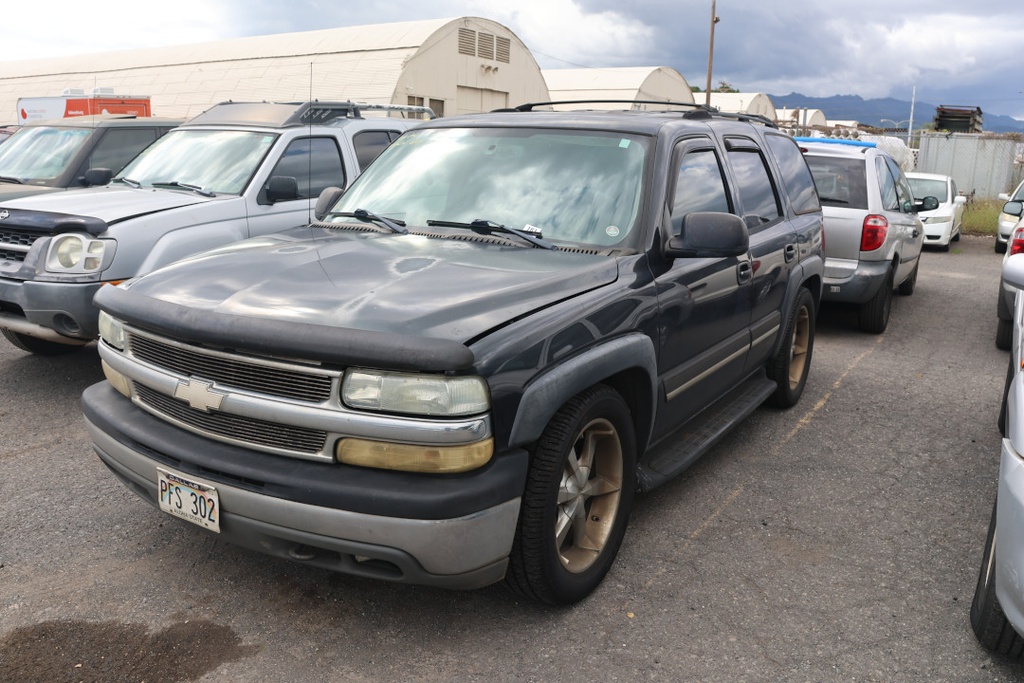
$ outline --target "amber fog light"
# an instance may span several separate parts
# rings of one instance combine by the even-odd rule
[[[112,368],[106,361],[101,361],[102,369],[107,380],[118,392],[129,398],[131,397],[130,381],[126,376]]]
[[[469,444],[452,446],[434,446],[399,444],[348,438],[339,441],[336,447],[336,457],[339,462],[351,465],[414,472],[443,474],[465,472],[482,466],[489,461],[493,453],[493,438]]]

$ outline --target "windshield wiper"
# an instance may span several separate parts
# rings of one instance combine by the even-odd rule
[[[408,230],[405,226],[405,222],[401,220],[387,218],[361,208],[357,208],[354,212],[332,212],[327,215],[332,216],[337,216],[349,218],[355,218],[361,221],[372,222],[383,226],[398,234],[407,234]]]
[[[18,178],[6,176],[0,176],[0,182],[3,182],[15,184],[24,184],[24,181]]]
[[[138,189],[141,188],[141,184],[139,181],[125,177],[118,177],[113,180],[113,182],[120,182],[129,185],[130,187]]]
[[[526,231],[513,228],[486,219],[476,219],[469,223],[439,220],[427,220],[427,226],[434,227],[468,228],[484,234],[503,233],[514,235],[528,242],[536,247],[552,250],[559,250],[556,245]]]
[[[215,193],[204,189],[200,186],[192,184],[184,183],[177,181],[158,181],[151,184],[154,186],[166,186],[187,189],[203,196],[212,197],[216,197]]]

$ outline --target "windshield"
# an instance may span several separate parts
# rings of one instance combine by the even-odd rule
[[[603,132],[530,129],[473,128],[469,129],[426,129],[407,132],[383,152],[332,209],[336,212],[355,212],[358,208],[403,222],[411,228],[427,226],[427,220],[462,223],[483,220],[541,235],[545,240],[609,246],[624,242],[637,220],[643,186],[647,139],[637,136]],[[328,220],[345,221],[339,216]]]
[[[919,200],[929,196],[935,197],[940,203],[948,203],[947,181],[940,179],[929,179],[908,177],[914,198]]]
[[[25,183],[44,185],[54,182],[67,168],[73,158],[86,142],[92,130],[60,127],[37,126],[24,128],[0,145],[0,177],[18,180]]]
[[[145,150],[118,174],[118,179],[125,179],[143,186],[177,184],[196,187],[212,192],[241,195],[276,138],[276,134],[239,131],[185,130],[171,130]]]

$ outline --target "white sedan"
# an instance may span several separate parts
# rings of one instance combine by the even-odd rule
[[[911,186],[914,198],[920,200],[927,196],[935,196],[939,201],[939,207],[930,211],[923,211],[919,213],[924,228],[926,245],[935,245],[947,250],[951,241],[958,241],[961,234],[966,197],[959,195],[955,181],[950,176],[930,173],[908,172],[906,176]]]

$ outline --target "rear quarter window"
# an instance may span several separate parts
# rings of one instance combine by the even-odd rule
[[[789,193],[793,209],[796,214],[812,213],[820,210],[821,206],[814,182],[806,160],[796,144],[790,137],[781,135],[767,134],[766,138],[769,147],[774,154],[778,163],[785,187]]]

